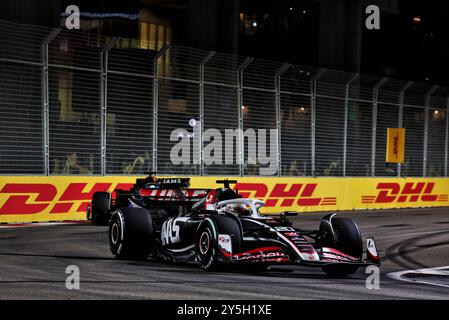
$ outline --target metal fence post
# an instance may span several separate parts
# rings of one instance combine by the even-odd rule
[[[107,163],[106,160],[107,126],[107,87],[108,59],[108,55],[113,46],[118,42],[119,38],[114,37],[107,43],[103,47],[101,51],[100,58],[101,71],[100,94],[101,108],[100,112],[101,126],[101,174],[102,176],[106,175],[106,167]]]
[[[42,81],[41,85],[42,89],[42,113],[43,135],[43,145],[44,167],[44,175],[48,176],[50,173],[50,164],[49,127],[50,123],[49,122],[50,103],[49,99],[49,69],[48,71],[49,57],[48,48],[50,43],[57,37],[61,30],[60,28],[55,28],[50,32],[44,40],[41,45],[42,63]]]
[[[152,142],[153,146],[152,155],[152,171],[157,173],[158,149],[158,105],[159,101],[158,96],[158,70],[157,66],[159,58],[164,55],[167,50],[169,46],[165,46],[155,54],[153,62],[153,123]]]
[[[412,86],[414,82],[410,81],[405,84],[405,86],[401,89],[399,99],[399,109],[398,122],[398,126],[399,128],[403,128],[403,112],[405,101],[405,92]],[[402,165],[403,164],[399,163],[397,165],[397,176],[401,178]]]
[[[247,68],[249,64],[253,62],[254,58],[247,57],[239,67],[237,71],[238,89],[238,140],[239,138],[238,147],[239,176],[243,176],[244,172],[244,146],[243,123],[243,114],[242,110],[243,104],[243,71]]]
[[[445,115],[446,119],[445,138],[445,151],[444,170],[444,174],[447,178],[448,174],[448,162],[449,154],[448,156],[449,148],[449,96],[446,101],[446,113]]]
[[[426,93],[425,98],[425,119],[424,128],[423,159],[423,177],[427,177],[427,165],[428,145],[428,139],[429,117],[430,103],[431,95],[440,87],[437,85],[435,85]]]
[[[316,101],[317,93],[316,95],[317,87],[317,82],[327,70],[328,69],[320,69],[315,75],[312,79],[311,86],[311,170],[312,176],[315,176],[315,165],[316,159],[315,154],[316,150],[315,141],[316,119]]]
[[[200,127],[199,133],[200,132],[199,142],[200,142],[199,150],[200,176],[204,176],[204,166],[203,145],[203,141],[204,119],[204,70],[205,64],[207,64],[210,59],[215,55],[215,51],[211,51],[203,60],[200,65],[199,84],[199,113],[200,119],[199,123]]]
[[[376,149],[377,127],[378,96],[379,90],[379,89],[384,83],[388,81],[388,78],[382,78],[376,85],[374,88],[373,95],[373,106],[372,127],[372,144],[371,167],[371,176],[374,177],[375,175]]]
[[[293,65],[286,63],[278,70],[275,76],[275,81],[276,99],[275,103],[276,107],[276,118],[277,140],[277,176],[281,176],[282,167],[281,148],[281,91],[281,76]]]
[[[344,122],[343,153],[343,177],[346,177],[347,157],[347,142],[348,120],[349,98],[349,93],[351,84],[359,77],[359,74],[357,73],[350,79],[346,85],[345,92],[345,99],[344,118]]]

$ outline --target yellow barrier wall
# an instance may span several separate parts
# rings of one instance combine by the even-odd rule
[[[448,206],[449,178],[409,178],[405,179],[391,178],[291,178],[229,177],[239,181],[235,187],[245,197],[257,198],[266,201],[265,213],[274,213],[287,210],[307,212],[362,209],[425,207]],[[128,189],[135,181],[136,177],[111,176],[101,177],[84,176],[54,177],[42,177],[0,176],[0,223],[75,220],[84,220],[86,216],[86,209],[94,191],[112,191],[117,188]],[[218,186],[215,182],[220,177],[191,177],[191,188],[214,188]]]

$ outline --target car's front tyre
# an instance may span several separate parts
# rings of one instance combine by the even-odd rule
[[[326,232],[328,236],[325,242],[320,245],[324,246],[334,248],[344,253],[361,260],[363,253],[363,243],[361,234],[357,225],[352,219],[341,217],[336,217],[331,219],[331,223],[334,233],[330,228],[329,224],[325,223],[321,224],[320,229],[322,232]],[[322,270],[326,273],[333,276],[345,276],[358,272],[359,266],[345,264],[341,264],[335,264],[323,266]],[[328,237],[332,235],[332,237]]]

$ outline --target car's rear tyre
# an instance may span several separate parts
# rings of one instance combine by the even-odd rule
[[[335,236],[332,238],[328,237],[322,245],[334,248],[344,253],[357,258],[361,260],[363,253],[363,243],[361,234],[357,225],[352,219],[341,217],[334,217],[331,221]],[[341,264],[336,264],[332,265],[323,266],[322,270],[326,273],[333,276],[346,276],[355,273],[359,268],[358,266]],[[328,235],[333,234],[328,224],[325,223],[320,226],[321,231],[326,231]]]
[[[150,214],[144,208],[123,208],[114,212],[111,218],[109,226],[109,240],[111,252],[119,259],[138,260],[145,260],[154,248],[155,242],[155,232],[153,222]]]
[[[111,194],[108,192],[94,192],[92,200],[91,212],[92,216],[91,217],[93,225],[107,225],[109,221],[109,217],[110,213],[109,213],[111,205]]]

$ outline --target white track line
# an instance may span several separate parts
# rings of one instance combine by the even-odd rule
[[[441,266],[443,267],[428,268],[412,270],[407,270],[398,272],[388,273],[387,277],[400,281],[423,284],[449,288],[449,285],[445,284],[437,283],[428,281],[418,280],[417,279],[404,277],[404,275],[408,274],[412,274],[418,276],[422,275],[424,276],[428,275],[443,276],[449,276],[449,266]]]

